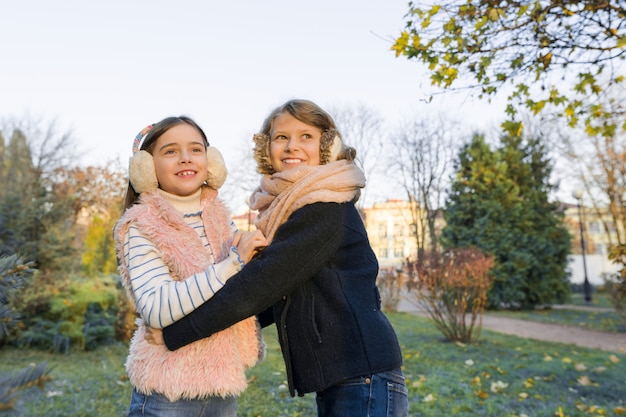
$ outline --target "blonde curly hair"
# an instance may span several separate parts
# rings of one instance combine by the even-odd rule
[[[287,113],[302,122],[318,129],[322,132],[320,143],[320,164],[325,164],[337,160],[344,159],[353,162],[357,153],[354,148],[344,145],[340,134],[337,129],[334,121],[328,113],[310,100],[290,100],[273,110],[263,123],[261,131],[253,136],[254,144],[254,157],[257,163],[257,171],[261,174],[271,174],[275,172],[271,164],[269,148],[272,128],[274,120],[283,113]]]

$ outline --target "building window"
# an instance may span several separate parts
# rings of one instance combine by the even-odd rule
[[[394,250],[394,257],[397,258],[402,258],[403,256],[403,251],[402,247],[395,247]]]
[[[403,236],[403,228],[401,224],[396,224],[398,223],[394,224],[394,237],[399,237]]]
[[[382,223],[384,224],[379,224],[378,230],[378,234],[379,238],[386,238],[387,236],[387,229],[386,224]]]
[[[603,244],[597,244],[596,247],[596,253],[602,255],[606,255],[607,253],[607,249],[605,245]]]
[[[589,225],[589,232],[592,233],[599,233],[600,231],[600,226],[598,222],[590,222]]]
[[[379,251],[379,258],[384,259],[386,259],[388,256],[388,252],[387,248],[380,248]]]

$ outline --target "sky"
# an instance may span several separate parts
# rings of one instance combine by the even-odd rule
[[[475,125],[487,125],[502,117],[502,109],[474,100],[451,96],[438,97],[431,105],[424,102],[433,90],[422,66],[395,54],[390,48],[404,26],[409,2],[404,0],[318,0],[314,1],[282,0],[179,0],[175,1],[119,0],[97,2],[74,0],[23,0],[3,5],[0,15],[0,35],[3,57],[0,67],[0,118],[53,120],[61,130],[71,130],[78,143],[83,164],[96,165],[115,158],[126,163],[132,152],[132,140],[142,128],[167,116],[184,114],[193,117],[205,131],[211,143],[223,152],[228,167],[241,160],[239,153],[251,147],[251,138],[271,110],[288,99],[305,97],[324,107],[365,105],[375,111],[389,124],[427,112],[449,112]]]

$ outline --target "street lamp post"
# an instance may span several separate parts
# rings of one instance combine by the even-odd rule
[[[584,276],[583,289],[585,302],[590,303],[592,300],[591,287],[590,283],[588,279],[586,261],[585,246],[583,225],[582,210],[582,198],[583,194],[581,190],[576,190],[573,192],[573,196],[577,201],[577,205],[578,213],[581,244],[582,259],[583,265]]]

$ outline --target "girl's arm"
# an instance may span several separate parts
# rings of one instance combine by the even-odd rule
[[[169,350],[174,350],[224,329],[248,317],[259,314],[290,293],[298,286],[315,275],[336,253],[342,237],[344,212],[341,204],[331,203],[315,203],[297,210],[278,230],[272,243],[266,248],[241,271],[231,278],[218,293],[191,313],[163,330],[163,338]]]
[[[135,307],[149,327],[162,328],[174,322],[192,311],[215,294],[225,284],[226,280],[240,270],[244,263],[235,248],[231,248],[228,257],[219,263],[213,264],[203,271],[188,277],[181,281],[177,281],[172,278],[168,267],[163,261],[155,246],[139,232],[137,228],[131,225],[125,238],[124,255],[129,273],[135,301]]]

